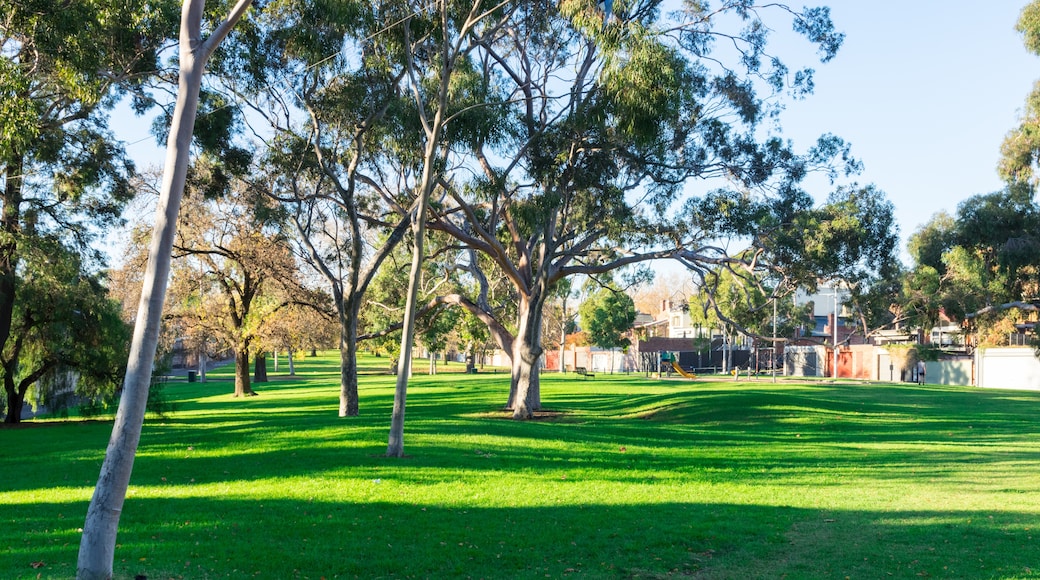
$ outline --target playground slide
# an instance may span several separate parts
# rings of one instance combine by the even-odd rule
[[[686,378],[694,379],[697,378],[695,374],[686,371],[680,367],[677,361],[673,360],[672,359],[671,364],[674,370],[682,376]]]

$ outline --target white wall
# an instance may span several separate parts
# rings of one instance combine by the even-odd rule
[[[974,372],[974,360],[967,358],[950,360],[928,361],[925,365],[925,384],[955,385],[968,386],[973,384]]]
[[[995,348],[978,349],[976,353],[977,385],[984,388],[1019,389],[1024,390],[1040,390],[1040,362],[1031,348],[1013,347]]]

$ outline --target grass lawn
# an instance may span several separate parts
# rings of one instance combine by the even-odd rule
[[[361,380],[361,417],[339,419],[337,357],[331,354],[300,360],[292,380],[274,373],[257,398],[232,399],[230,368],[211,373],[207,384],[174,382],[166,388],[180,409],[169,418],[147,420],[122,518],[116,557],[116,577],[181,578],[656,578],[690,575],[702,578],[1040,578],[1040,393],[912,385],[730,380],[653,380],[638,375],[542,376],[543,405],[552,413],[537,421],[514,423],[499,411],[509,388],[506,373],[417,375],[410,384],[404,459],[384,458],[394,382],[390,376],[367,374]],[[74,576],[80,529],[111,428],[111,421],[70,421],[0,429],[0,578],[68,578]],[[386,360],[365,359],[372,368]]]

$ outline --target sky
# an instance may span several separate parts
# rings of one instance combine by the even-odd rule
[[[906,262],[905,240],[940,210],[955,215],[957,204],[971,196],[998,191],[1003,185],[996,172],[1002,139],[1016,124],[1033,82],[1040,79],[1040,57],[1027,52],[1014,26],[1026,0],[993,0],[984,3],[961,0],[820,0],[831,8],[832,20],[847,37],[836,57],[827,64],[816,63],[815,92],[804,100],[789,104],[781,119],[784,136],[793,140],[796,148],[809,148],[822,133],[833,133],[851,143],[853,155],[863,163],[864,171],[853,179],[861,184],[875,184],[894,205]],[[156,151],[147,119],[137,118],[118,123],[118,132],[142,167],[161,163],[162,153]],[[793,40],[778,31],[774,52],[791,65],[786,56],[807,57],[813,54],[806,41],[788,45]],[[821,203],[833,187],[824,182],[810,184],[810,191]]]
[[[824,0],[838,29],[846,34],[845,43],[831,62],[816,65],[815,92],[805,100],[789,105],[782,118],[784,135],[805,148],[821,134],[831,132],[851,143],[853,155],[862,161],[865,170],[854,179],[861,184],[874,183],[893,203],[905,249],[905,240],[940,210],[954,215],[960,202],[972,196],[1000,190],[1004,186],[996,171],[1002,139],[1017,124],[1027,96],[1040,75],[1040,57],[1027,52],[1014,26],[1026,0],[996,0],[989,2],[922,0]],[[828,192],[819,189],[810,191],[821,201]]]

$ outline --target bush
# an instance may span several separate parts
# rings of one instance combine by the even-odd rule
[[[159,418],[166,418],[173,414],[177,410],[177,406],[166,390],[168,372],[172,368],[168,357],[164,357],[156,361],[152,374],[152,378],[148,394],[148,399],[146,405],[146,411],[151,414]]]

